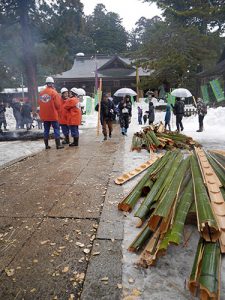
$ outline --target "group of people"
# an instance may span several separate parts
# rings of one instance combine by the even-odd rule
[[[111,138],[112,136],[113,127],[112,123],[115,118],[116,110],[115,104],[114,103],[106,92],[105,94],[104,92],[103,97],[101,102],[100,113],[100,119],[102,127],[102,131],[104,138],[104,142],[108,137]],[[121,129],[121,134],[127,137],[127,133],[131,119],[132,115],[132,105],[131,98],[128,94],[126,96],[122,98],[117,107],[117,111],[119,116],[119,120]],[[96,111],[100,110],[99,109],[99,104],[97,104],[95,108]]]
[[[50,149],[49,142],[49,134],[51,126],[53,127],[56,146],[57,149],[61,149],[64,148],[63,144],[69,144],[70,147],[75,146],[75,147],[79,145],[79,126],[81,123],[81,109],[80,102],[78,96],[79,92],[76,88],[68,89],[64,87],[61,90],[61,94],[60,96],[54,87],[54,79],[51,77],[47,77],[46,82],[46,88],[40,93],[38,103],[39,101],[40,113],[40,118],[43,122],[44,126],[44,141],[46,149]],[[60,127],[61,127],[64,137],[62,144],[61,145],[60,138]],[[70,134],[74,140],[70,143]]]
[[[168,103],[166,107],[165,120],[164,118],[165,124],[165,128],[167,129],[168,128],[170,132],[171,130],[171,109],[176,117],[176,122],[177,132],[183,131],[185,129],[184,128],[182,120],[184,116],[185,112],[185,106],[184,102],[185,98],[182,98],[176,97],[175,104],[170,104]],[[142,118],[145,125],[148,119],[149,126],[150,125],[154,122],[155,118],[154,106],[152,100],[150,97],[149,102],[149,110],[145,112],[143,116],[143,112],[142,107],[138,106],[138,121],[139,125],[142,125]],[[199,128],[196,132],[202,132],[203,130],[203,122],[204,118],[207,113],[207,107],[203,100],[204,99],[198,98],[196,104],[195,104],[197,111],[199,122]]]
[[[32,109],[30,104],[28,101],[24,101],[22,100],[18,101],[17,99],[13,99],[11,104],[6,106],[4,102],[0,102],[0,132],[2,132],[2,124],[4,127],[5,132],[7,129],[7,123],[5,114],[6,112],[6,107],[12,107],[13,113],[13,115],[16,121],[16,129],[25,129],[30,130],[32,126],[33,119],[32,116]]]

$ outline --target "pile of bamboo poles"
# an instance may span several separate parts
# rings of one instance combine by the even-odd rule
[[[206,153],[200,148],[196,148],[189,156],[184,156],[180,150],[171,151],[167,151],[165,155],[153,163],[147,172],[127,196],[118,205],[119,210],[126,211],[132,211],[139,200],[143,195],[144,198],[138,209],[135,210],[134,215],[137,220],[136,227],[143,227],[138,235],[129,247],[129,251],[137,252],[141,251],[138,261],[138,266],[147,267],[154,265],[159,257],[165,253],[170,244],[179,245],[183,238],[183,230],[188,218],[196,223],[200,238],[198,247],[189,281],[189,285],[190,292],[194,295],[198,294],[201,300],[219,299],[220,283],[220,266],[221,254],[225,253],[225,157],[221,154],[210,152]]]
[[[143,131],[135,133],[133,136],[131,150],[141,151],[141,149],[145,149],[155,151],[156,149],[160,149],[173,150],[177,148],[190,150],[195,146],[199,147],[200,145],[190,137],[180,133],[176,132],[166,131],[162,123],[159,125],[152,125],[143,129]]]

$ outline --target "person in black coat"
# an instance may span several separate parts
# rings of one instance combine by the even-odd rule
[[[30,103],[26,102],[22,105],[21,112],[22,122],[23,126],[26,125],[26,129],[29,130],[31,129],[32,122],[33,122],[31,114],[32,113],[32,109]]]
[[[179,133],[181,129],[182,132],[184,129],[182,122],[182,119],[184,115],[184,106],[185,108],[184,102],[182,97],[182,99],[177,97],[175,103],[174,107],[172,104],[174,114],[176,115],[176,122],[177,130]]]
[[[155,119],[155,114],[153,102],[149,102],[149,109],[148,113],[149,125],[153,124]]]
[[[132,115],[132,105],[131,100],[129,95],[128,95],[119,103],[118,107],[119,111],[119,118],[120,122],[121,132],[123,135],[127,135],[127,131],[129,127],[130,119]]]
[[[13,110],[13,114],[16,121],[16,129],[22,128],[22,123],[21,110],[21,106],[20,102],[15,99],[13,99],[11,106]]]
[[[5,116],[6,108],[3,102],[1,102],[0,107],[0,132],[2,132],[2,126],[3,124],[5,131],[6,129],[6,125],[7,125]]]
[[[103,97],[101,102],[100,119],[102,127],[102,132],[104,136],[104,140],[107,140],[107,126],[108,128],[109,134],[109,138],[113,137],[112,136],[113,127],[112,125],[112,121],[114,118],[114,105],[113,101],[109,99],[107,94],[103,94]],[[95,109],[97,112],[99,108],[99,104],[97,104],[95,108]]]

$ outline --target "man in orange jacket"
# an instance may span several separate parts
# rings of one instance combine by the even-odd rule
[[[60,108],[59,119],[59,123],[62,130],[63,134],[65,138],[62,144],[69,144],[69,127],[67,124],[68,112],[64,107],[69,96],[67,88],[63,87],[60,92],[61,92]]]
[[[79,126],[81,123],[81,117],[82,117],[81,113],[80,102],[78,98],[78,92],[76,88],[72,88],[70,91],[70,97],[66,102],[64,106],[64,110],[65,108],[68,112],[67,119],[67,123],[69,126],[70,131],[73,138],[73,142],[68,145],[71,146],[78,146],[79,142]]]
[[[60,143],[60,129],[58,120],[59,118],[58,113],[60,109],[60,101],[59,96],[57,92],[54,88],[54,79],[51,77],[47,77],[46,82],[46,88],[41,92],[39,96],[40,116],[41,119],[44,123],[44,140],[46,149],[50,149],[51,148],[48,144],[49,134],[50,128],[52,125],[54,132],[56,147],[57,149],[61,149],[64,148]]]

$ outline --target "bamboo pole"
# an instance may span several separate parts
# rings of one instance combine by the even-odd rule
[[[100,123],[101,109],[101,105],[102,89],[102,78],[100,78],[100,82],[98,92],[98,106],[99,104],[98,110],[98,114],[97,129],[97,136],[99,136],[100,128]]]

